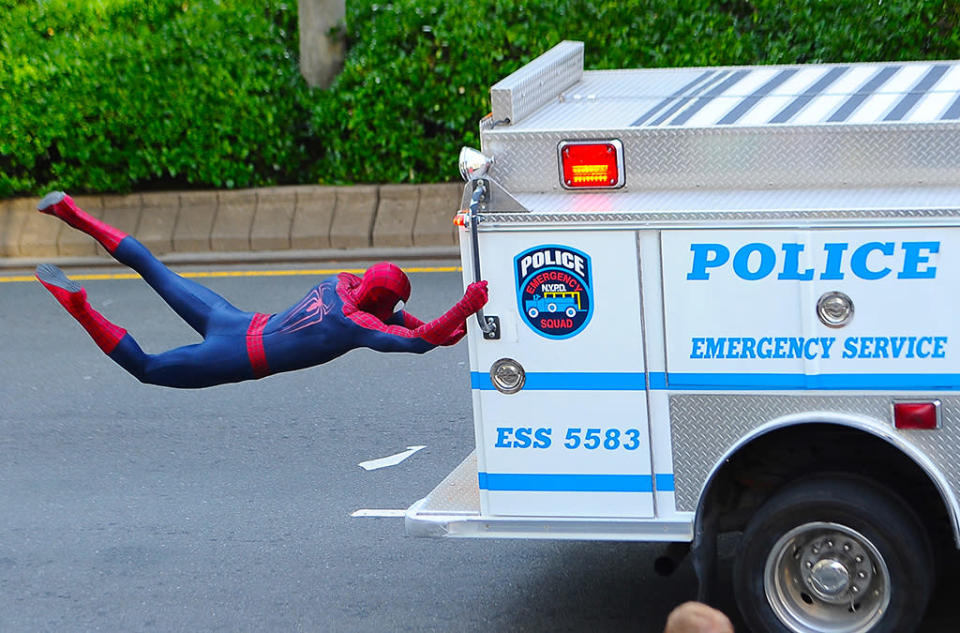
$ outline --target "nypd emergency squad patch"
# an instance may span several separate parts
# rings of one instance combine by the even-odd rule
[[[592,316],[593,306],[590,256],[580,251],[566,246],[552,245],[542,245],[527,250],[517,255],[514,260],[519,311],[527,325],[539,334],[547,338],[562,339],[572,337],[584,329]]]

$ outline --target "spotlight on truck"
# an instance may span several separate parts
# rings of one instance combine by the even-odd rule
[[[474,181],[485,177],[490,168],[493,163],[493,158],[486,156],[479,151],[468,147],[462,147],[459,157],[459,167],[460,173],[465,181]]]

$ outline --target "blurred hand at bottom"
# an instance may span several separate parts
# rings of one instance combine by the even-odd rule
[[[734,633],[734,629],[729,619],[721,612],[701,603],[695,602],[687,602],[674,609],[668,617],[664,633]]]

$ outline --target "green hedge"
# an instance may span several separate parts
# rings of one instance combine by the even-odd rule
[[[297,26],[295,9],[278,2],[263,10],[262,3],[177,0],[62,0],[7,2],[6,15],[0,22],[0,196],[35,192],[57,187],[75,191],[114,191],[187,185],[225,187],[242,187],[285,180],[306,164],[306,90],[299,78],[295,56],[291,52]]]
[[[462,144],[477,145],[477,120],[489,110],[488,87],[562,39],[584,40],[588,68],[960,58],[960,3],[953,1],[700,1],[634,0],[613,2],[479,0],[465,4],[438,0],[348,1],[349,50],[344,70],[330,90],[308,90],[298,75],[296,0],[0,0],[0,189],[0,197],[39,193],[54,188],[90,192],[197,187],[248,187],[283,183],[424,182],[456,179],[456,154]]]

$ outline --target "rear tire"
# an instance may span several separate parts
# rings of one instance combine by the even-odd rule
[[[743,534],[733,572],[734,593],[743,618],[754,633],[911,633],[919,625],[934,587],[934,556],[928,535],[914,512],[899,496],[869,480],[841,474],[819,476],[791,484],[774,494],[752,517]]]

